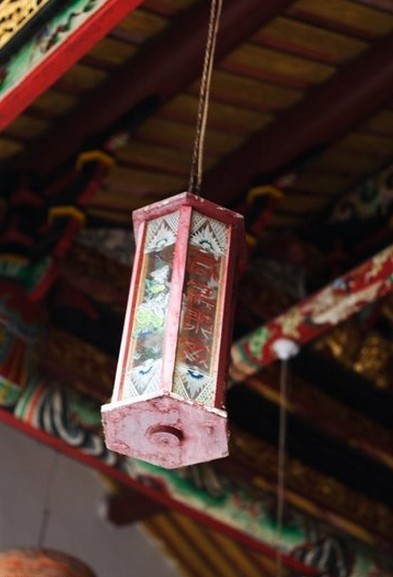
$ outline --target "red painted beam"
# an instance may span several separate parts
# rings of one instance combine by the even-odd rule
[[[123,18],[140,4],[143,0],[109,0],[82,25],[64,42],[18,83],[0,102],[0,132],[44,91],[72,66],[82,56],[100,40]]]
[[[277,342],[283,339],[293,341],[297,346],[301,346],[325,333],[339,323],[347,319],[354,314],[359,312],[369,304],[381,298],[393,290],[393,245],[392,245],[314,294],[301,301],[282,314],[244,337],[234,344],[231,350],[232,360],[231,373],[233,378],[238,381],[243,381],[250,375],[257,373],[265,366],[279,358],[276,346]]]
[[[29,146],[24,157],[29,166],[41,174],[46,174],[80,148],[87,137],[101,132],[108,128],[123,115],[144,99],[152,95],[158,95],[162,104],[187,86],[201,74],[208,27],[209,11],[209,2],[198,2],[195,7],[180,15],[171,26],[142,50],[139,58],[132,58],[114,72],[108,81],[80,103],[76,111],[60,121],[49,134]],[[215,57],[220,59],[241,42],[257,31],[261,26],[290,4],[290,0],[230,0],[224,2]]]
[[[296,106],[281,114],[276,121],[263,130],[253,135],[241,148],[226,156],[223,161],[208,173],[202,184],[203,195],[216,202],[227,204],[237,198],[248,189],[253,178],[258,174],[268,174],[294,161],[305,153],[337,139],[366,119],[378,108],[391,100],[391,92],[393,84],[393,34],[376,43],[374,47],[347,66],[342,68],[327,82],[309,91],[303,99]]]

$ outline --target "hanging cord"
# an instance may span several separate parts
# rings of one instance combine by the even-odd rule
[[[58,457],[59,455],[57,450],[53,450],[53,454],[50,469],[47,477],[44,497],[43,504],[42,518],[39,533],[38,542],[37,544],[39,549],[42,549],[44,546],[47,529],[49,522],[51,514],[51,499],[54,482],[58,466]]]
[[[222,0],[211,0],[208,34],[202,75],[200,88],[196,129],[191,166],[189,185],[188,190],[196,194],[200,194],[203,170],[203,153],[209,102],[210,89],[217,35],[222,7]]]
[[[280,405],[279,414],[278,458],[277,481],[277,534],[276,545],[277,577],[282,577],[282,535],[284,511],[285,497],[286,441],[287,419],[287,412],[286,407],[287,397],[288,359],[282,359],[280,369],[280,388],[279,401]]]
[[[276,340],[272,347],[281,362],[280,367],[279,413],[278,448],[277,489],[277,510],[276,514],[277,530],[275,543],[277,571],[277,577],[282,577],[283,570],[282,551],[282,535],[284,515],[285,497],[286,450],[287,428],[287,404],[288,396],[287,392],[288,386],[288,360],[298,353],[299,349],[296,343],[286,338]]]

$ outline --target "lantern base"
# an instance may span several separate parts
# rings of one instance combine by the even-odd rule
[[[108,449],[169,469],[181,467],[224,457],[228,455],[227,415],[225,411],[214,408],[209,408],[194,402],[186,400],[170,391],[155,396],[135,401],[120,401],[104,405],[101,409],[106,443]]]

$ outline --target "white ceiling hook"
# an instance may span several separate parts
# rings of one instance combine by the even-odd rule
[[[296,342],[288,338],[279,338],[272,344],[272,348],[275,353],[280,360],[287,360],[295,356],[299,353],[300,348]]]

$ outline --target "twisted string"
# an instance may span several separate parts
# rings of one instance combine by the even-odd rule
[[[210,89],[216,42],[222,6],[222,0],[211,0],[209,23],[207,40],[200,88],[197,117],[196,129],[191,166],[189,185],[188,190],[196,194],[200,194],[203,170],[203,154],[208,112]]]
[[[44,546],[46,534],[51,514],[51,500],[54,482],[58,465],[58,457],[59,455],[57,450],[54,450],[50,468],[46,481],[46,484],[43,502],[43,507],[42,518],[40,526],[38,540],[37,544],[39,549],[43,548]]]
[[[278,458],[277,481],[277,530],[276,547],[277,577],[282,577],[283,570],[282,553],[282,534],[284,513],[285,497],[285,479],[286,457],[287,418],[287,412],[286,408],[287,400],[288,368],[288,360],[281,360],[280,375],[279,414]]]

